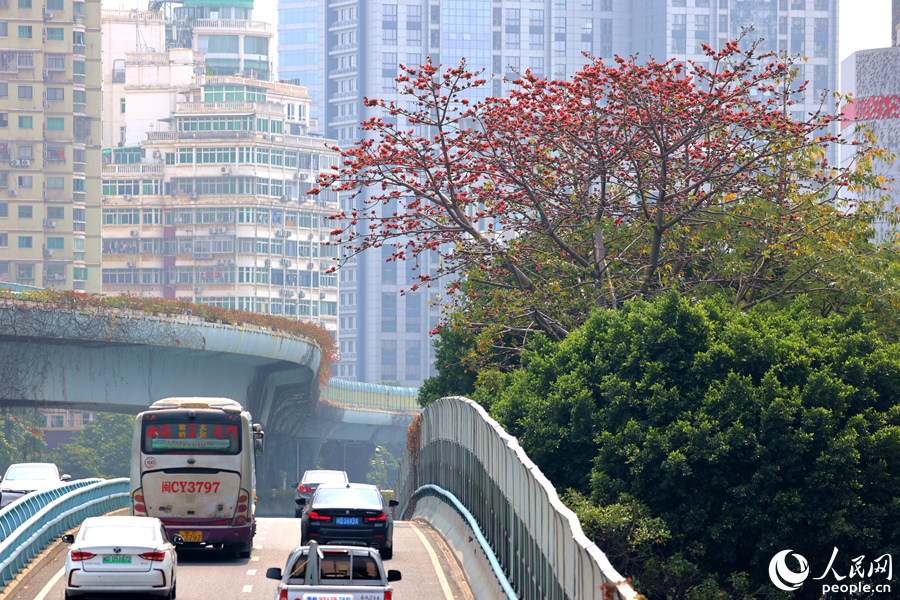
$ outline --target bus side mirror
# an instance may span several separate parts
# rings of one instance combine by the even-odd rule
[[[264,453],[264,442],[263,438],[256,438],[253,440],[254,444],[254,451],[256,456],[262,456]]]

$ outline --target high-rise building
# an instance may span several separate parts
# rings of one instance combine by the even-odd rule
[[[614,55],[652,57],[661,61],[671,57],[708,63],[702,44],[719,49],[752,24],[751,38],[763,38],[762,49],[805,56],[798,66],[798,79],[811,82],[805,97],[794,107],[796,119],[817,108],[822,92],[838,89],[838,3],[834,0],[450,0],[279,0],[278,49],[278,77],[305,84],[318,105],[313,108],[325,133],[347,147],[360,138],[359,122],[381,113],[362,104],[365,97],[400,101],[395,84],[399,63],[418,66],[428,55],[437,63],[455,67],[464,57],[470,70],[484,69],[495,76],[479,94],[502,95],[510,88],[503,78],[530,69],[533,73],[559,79],[572,76],[587,60],[582,53],[611,60]],[[363,254],[341,269],[341,358],[339,376],[371,382],[398,380],[405,385],[417,385],[433,373],[431,343],[428,333],[439,317],[422,292],[401,296],[398,290],[410,287],[407,265],[386,262],[378,250]]]
[[[102,173],[102,292],[189,300],[228,308],[282,315],[320,324],[337,334],[337,275],[328,273],[338,248],[322,244],[330,239],[324,216],[337,210],[337,194],[329,190],[319,196],[306,196],[320,173],[338,164],[338,154],[326,146],[335,142],[316,134],[309,112],[310,98],[304,87],[269,81],[268,41],[273,35],[268,24],[249,20],[250,12],[243,0],[223,0],[220,7],[188,1],[171,12],[103,11],[104,93],[104,143]]]
[[[0,280],[35,286],[100,292],[100,242],[100,0],[48,0],[41,2],[14,0],[0,3],[0,193]]]

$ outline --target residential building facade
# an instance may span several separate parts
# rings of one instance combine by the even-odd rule
[[[796,119],[817,108],[823,91],[838,89],[838,3],[834,0],[403,0],[279,0],[278,47],[278,78],[304,84],[317,103],[313,110],[327,136],[336,138],[341,146],[350,146],[361,137],[358,123],[381,113],[363,104],[364,97],[403,102],[394,86],[399,64],[419,65],[429,56],[434,62],[455,67],[464,57],[470,70],[483,69],[494,77],[473,99],[506,93],[515,74],[530,69],[533,73],[558,79],[573,76],[587,61],[583,53],[612,61],[613,55],[687,59],[708,63],[703,44],[719,49],[752,24],[751,39],[764,38],[761,49],[806,56],[799,64],[798,80],[810,80],[808,92],[794,107]],[[434,373],[429,332],[440,317],[423,293],[400,295],[398,290],[410,287],[405,264],[388,263],[378,250],[366,252],[341,269],[341,360],[339,376],[368,382],[395,381],[413,387]]]
[[[276,314],[316,323],[337,334],[337,274],[326,272],[335,264],[338,246],[324,245],[330,238],[325,216],[337,211],[337,194],[329,190],[317,196],[307,195],[320,173],[338,164],[339,154],[327,147],[335,142],[315,134],[315,121],[309,117],[310,98],[304,87],[267,81],[268,55],[246,52],[248,39],[270,39],[263,22],[241,22],[249,13],[186,2],[182,10],[197,9],[197,13],[169,15],[160,12],[104,11],[104,149],[102,170],[103,292],[189,300],[228,308]],[[208,49],[210,44],[238,50],[237,57]],[[241,39],[237,45],[217,39],[219,35]],[[253,41],[251,49],[261,51],[269,47]]]
[[[101,286],[100,257],[100,94],[101,72],[100,49],[100,0],[48,0],[41,2],[14,0],[0,4],[0,281],[43,287],[99,293]]]

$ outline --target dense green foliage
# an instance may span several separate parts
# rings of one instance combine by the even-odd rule
[[[585,527],[641,592],[653,598],[761,597],[776,591],[768,579],[767,566],[774,553],[789,548],[807,558],[812,569],[824,570],[835,546],[841,551],[837,567],[847,572],[852,557],[900,552],[900,345],[886,342],[859,313],[818,317],[802,299],[784,310],[763,306],[744,314],[715,299],[693,304],[673,292],[651,302],[633,301],[616,310],[595,311],[585,325],[558,344],[538,339],[523,356],[523,367],[479,387],[474,398],[492,406],[492,414],[513,435],[558,489],[572,488],[566,499],[580,515]],[[814,598],[816,582],[791,596]]]
[[[469,396],[475,391],[476,371],[468,357],[473,350],[470,337],[465,335],[465,328],[443,327],[438,329],[437,336],[434,340],[433,345],[435,349],[435,362],[439,370],[437,375],[427,379],[419,389],[418,403],[423,407],[443,397],[456,395]]]
[[[0,429],[0,465],[6,466],[13,463],[30,462],[42,462],[46,450],[46,446],[41,429],[44,417],[42,413],[33,408],[15,407],[3,407],[1,416],[3,425]]]
[[[116,478],[129,477],[134,427],[134,416],[122,414],[100,413],[95,420],[87,423],[83,429],[75,433],[69,443],[58,446],[49,456],[49,460],[56,463],[61,470],[71,475],[73,479],[92,478]]]

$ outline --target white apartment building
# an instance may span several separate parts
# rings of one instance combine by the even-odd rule
[[[257,41],[273,37],[266,24],[234,18],[211,18],[207,12],[186,19],[158,12],[103,11],[103,107],[104,111],[102,185],[102,291],[110,294],[123,293],[172,299],[181,298],[228,308],[275,314],[316,323],[337,334],[337,275],[326,271],[334,265],[338,247],[326,245],[331,227],[324,217],[337,211],[337,195],[329,190],[318,196],[307,195],[320,173],[338,164],[339,155],[327,146],[334,143],[314,134],[315,122],[309,118],[310,98],[304,87],[266,81],[268,60],[243,52],[236,53],[235,64],[199,50],[205,45],[244,49],[250,36],[257,51],[268,46]],[[240,39],[234,44],[219,37]],[[236,16],[249,17],[249,10]]]

